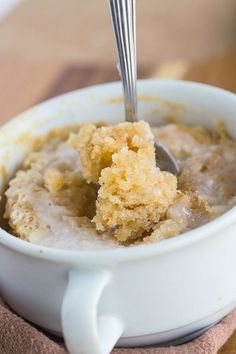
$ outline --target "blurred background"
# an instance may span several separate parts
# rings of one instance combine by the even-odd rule
[[[108,7],[108,0],[0,0],[0,119],[3,121],[38,101],[69,90],[105,81],[118,80],[118,76],[115,68],[116,54]],[[231,69],[235,67],[236,57],[234,47],[236,47],[236,0],[198,0],[194,1],[184,0],[137,0],[137,38],[139,77],[162,76],[168,77],[190,79],[212,83],[232,90],[236,90]]]
[[[38,58],[72,61],[81,61],[93,63],[113,63],[115,59],[115,53],[107,0],[1,0],[0,11],[6,14],[8,8],[13,10],[2,22],[0,28],[0,54],[10,54],[28,59],[40,59]],[[213,55],[234,45],[236,38],[236,0],[198,0],[194,1],[184,0],[137,0],[138,61],[147,64],[159,61],[176,59],[197,60]]]

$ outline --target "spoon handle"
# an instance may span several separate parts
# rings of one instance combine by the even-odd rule
[[[136,47],[136,31],[135,0],[109,0],[110,4],[110,9],[114,33],[118,52],[120,73],[122,79],[124,95],[126,121],[132,122],[137,121],[137,88],[136,84],[137,76]]]

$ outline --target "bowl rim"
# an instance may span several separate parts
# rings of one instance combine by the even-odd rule
[[[123,261],[128,261],[153,257],[157,255],[161,255],[175,251],[179,249],[207,239],[215,234],[220,232],[233,224],[236,219],[236,205],[229,210],[215,219],[201,226],[171,238],[163,240],[159,242],[148,244],[144,244],[121,248],[116,248],[81,250],[72,250],[55,248],[34,244],[14,236],[0,227],[0,244],[17,252],[34,257],[57,262],[64,262],[70,264],[92,264],[97,263],[102,264],[107,262],[112,263]],[[186,86],[192,89],[199,88],[227,96],[235,99],[236,106],[236,96],[234,93],[206,84],[189,81],[153,78],[152,79],[138,80],[138,86],[150,82],[160,82],[173,85]],[[122,84],[118,81],[116,82],[106,83],[95,85],[72,91],[66,93],[47,100],[36,105],[10,120],[0,127],[0,130],[13,120],[31,111],[42,105],[46,106],[52,102],[74,94],[78,94],[92,90],[101,89],[105,87],[118,86]]]

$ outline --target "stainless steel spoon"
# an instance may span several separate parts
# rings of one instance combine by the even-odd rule
[[[109,0],[110,4],[110,9],[114,33],[115,34],[116,44],[118,52],[119,62],[119,69],[123,85],[126,121],[133,122],[138,121],[137,112],[137,73],[136,50],[136,31],[135,0]],[[176,175],[179,175],[179,167],[177,162],[168,149],[156,139],[155,140],[156,162],[158,167],[162,170],[168,171]]]

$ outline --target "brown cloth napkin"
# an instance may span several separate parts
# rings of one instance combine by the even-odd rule
[[[0,299],[0,327],[0,354],[66,354],[67,352],[64,347],[48,337],[18,316],[14,314],[7,308],[3,304]],[[160,347],[133,348],[117,348],[113,350],[112,354],[216,354],[217,352],[229,338],[236,328],[236,309],[218,324],[213,327],[200,337],[186,344],[173,347],[162,348]]]

